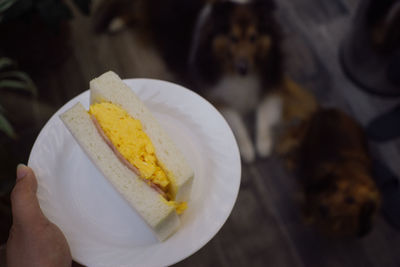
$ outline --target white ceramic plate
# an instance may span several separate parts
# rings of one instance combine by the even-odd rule
[[[185,212],[181,217],[182,225],[176,233],[164,242],[158,242],[152,232],[140,217],[114,189],[79,147],[59,118],[59,114],[65,111],[79,101],[87,108],[89,104],[89,91],[84,92],[70,101],[54,114],[39,134],[31,152],[28,165],[35,171],[39,183],[38,194],[41,208],[47,217],[61,228],[68,241],[74,260],[88,266],[164,266],[173,264],[191,255],[207,243],[220,229],[228,217],[234,205],[240,184],[241,170],[240,158],[237,145],[231,130],[224,119],[212,105],[193,92],[175,84],[157,80],[143,79],[130,79],[125,81],[147,105],[187,158],[195,173],[191,199]]]

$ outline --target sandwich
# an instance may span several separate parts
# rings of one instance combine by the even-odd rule
[[[105,177],[137,212],[152,229],[160,241],[167,239],[179,228],[180,223],[179,214],[183,213],[186,208],[190,195],[194,174],[183,155],[157,121],[145,105],[127,85],[114,73],[110,71],[91,81],[90,86],[90,107],[87,111],[80,102],[59,116],[80,146]]]

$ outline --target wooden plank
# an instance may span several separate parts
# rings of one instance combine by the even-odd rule
[[[254,168],[247,166],[243,166],[243,172],[241,188],[236,204],[229,219],[221,230],[213,240],[197,253],[186,260],[176,265],[177,266],[204,266],[265,266],[266,264],[272,266],[302,266],[296,257],[295,252],[291,250],[287,237],[282,232],[282,228],[271,209],[271,205],[262,204],[269,199],[271,195],[262,188],[259,188],[258,180],[262,177],[255,179],[255,175],[260,175],[255,172]]]

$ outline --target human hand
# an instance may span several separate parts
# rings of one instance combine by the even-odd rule
[[[59,266],[71,266],[71,254],[66,240],[63,234],[59,228],[45,217],[40,208],[38,200],[36,196],[37,187],[37,183],[33,170],[23,164],[17,166],[17,177],[16,184],[11,194],[11,199],[13,222],[7,243],[6,253],[7,263],[7,267],[32,266],[44,266],[48,267]]]

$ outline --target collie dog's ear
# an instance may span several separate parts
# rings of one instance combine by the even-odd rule
[[[270,37],[266,35],[260,37],[258,43],[257,41],[257,46],[260,58],[264,58],[268,56],[269,54],[272,43],[271,37]]]

